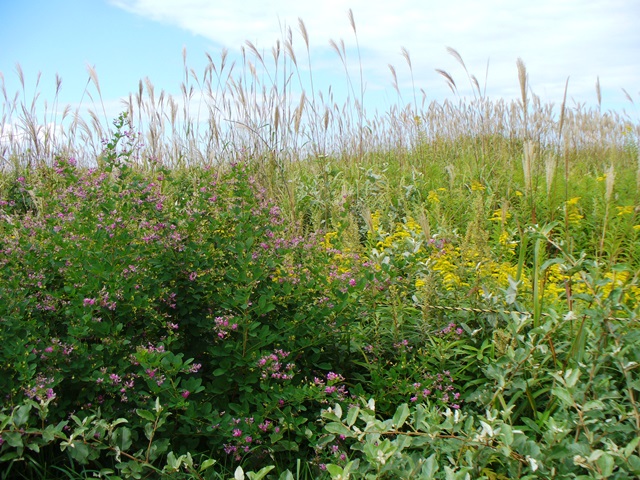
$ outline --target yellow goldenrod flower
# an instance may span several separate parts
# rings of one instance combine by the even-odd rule
[[[337,232],[327,232],[324,237],[324,242],[323,240],[322,244],[326,249],[334,248],[331,242],[333,238],[337,237]]]
[[[483,184],[477,181],[473,181],[471,184],[471,190],[474,191],[484,191],[486,188]]]
[[[615,206],[618,211],[618,216],[628,215],[633,214],[634,210],[633,204],[628,206]]]
[[[439,197],[436,190],[432,190],[430,191],[429,192],[427,198],[428,201],[432,203],[439,203],[440,201]]]
[[[415,287],[418,288],[422,287],[426,285],[426,283],[424,279],[418,278],[415,282]]]

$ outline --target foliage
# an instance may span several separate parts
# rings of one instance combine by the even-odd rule
[[[413,151],[359,153],[358,159],[325,157],[285,165],[274,151],[263,158],[237,147],[229,163],[171,168],[149,153],[127,114],[121,114],[95,165],[86,169],[68,155],[2,174],[0,185],[0,365],[0,458],[5,478],[69,478],[92,475],[107,478],[551,478],[636,478],[640,473],[639,337],[638,316],[640,252],[634,143],[627,136],[622,151],[613,142],[608,154],[619,168],[594,166],[588,145],[571,152],[574,170],[557,179],[550,160],[558,161],[554,146],[537,145],[550,156],[544,176],[530,141],[496,135],[433,139],[418,130]],[[514,175],[512,156],[524,150],[529,166]],[[416,116],[410,128],[419,129],[423,122]]]

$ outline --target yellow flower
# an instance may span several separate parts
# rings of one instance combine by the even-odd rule
[[[327,232],[325,235],[324,242],[323,240],[322,244],[326,249],[334,248],[331,242],[333,238],[337,237],[337,232]]]
[[[515,195],[519,197],[523,196],[523,193],[521,191],[517,190],[516,192],[515,190]]]
[[[627,215],[633,214],[634,210],[633,204],[628,206],[615,206],[618,211],[618,216]]]
[[[493,211],[492,217],[488,220],[493,221],[503,221],[503,209],[498,209]],[[511,218],[511,214],[507,211],[505,211],[504,214],[504,220],[507,220]]]
[[[473,181],[471,184],[471,190],[474,191],[484,191],[486,188],[483,184],[477,181]]]
[[[574,197],[570,199],[566,202],[567,207],[568,206],[577,205],[577,204],[581,198],[582,197]]]
[[[602,181],[606,180],[608,174],[606,173],[605,173],[602,175],[597,177],[596,179],[598,182],[602,182]]]
[[[423,280],[425,279],[418,278],[415,282],[415,287],[418,288],[422,287],[426,285],[426,282]]]
[[[440,201],[439,197],[436,190],[431,190],[428,194],[427,199],[429,202],[434,203],[439,203]]]
[[[421,231],[421,227],[413,218],[409,217],[406,222],[406,230],[418,233]]]
[[[632,228],[634,229],[632,230],[639,231],[640,231],[640,224],[636,225],[635,224]]]

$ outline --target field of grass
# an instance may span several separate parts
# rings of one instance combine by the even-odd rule
[[[99,100],[88,121],[68,110],[38,118],[38,106],[4,92],[0,160],[0,478],[274,478],[409,478],[413,479],[596,478],[632,479],[640,476],[640,162],[638,122],[614,112],[541,103],[528,85],[525,64],[517,63],[522,98],[513,102],[486,98],[473,74],[474,100],[438,103],[417,102],[371,115],[363,109],[364,83],[347,75],[351,93],[342,106],[334,104],[329,93],[316,91],[286,37],[267,59],[248,43],[242,65],[230,65],[225,53],[199,76],[186,68],[182,99],[174,99],[143,82],[115,120],[103,119]],[[91,71],[93,97],[100,96],[99,81]],[[441,73],[455,93],[456,83],[446,71]]]

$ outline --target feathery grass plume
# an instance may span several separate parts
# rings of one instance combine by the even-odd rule
[[[448,176],[450,189],[454,189],[453,188],[455,184],[455,169],[454,165],[450,164],[444,167],[446,172]]]
[[[532,176],[533,166],[535,151],[535,146],[534,142],[529,140],[525,140],[523,147],[523,151],[522,162],[524,181],[525,187],[525,191],[528,195],[532,193]]]
[[[605,187],[605,199],[608,204],[611,201],[614,189],[615,179],[616,174],[613,163],[609,167],[606,172]]]
[[[447,83],[448,86],[454,95],[457,95],[457,87],[454,80],[453,79],[449,73],[441,69],[435,69],[436,72],[444,78]]]
[[[521,58],[518,58],[516,63],[517,65],[518,77],[521,95],[521,105],[523,114],[524,124],[524,138],[528,140],[528,79],[526,69],[524,62]]]
[[[556,156],[552,153],[548,153],[545,159],[545,170],[546,188],[547,196],[550,196],[556,169],[557,165],[557,160]]]
[[[475,100],[478,96],[482,97],[482,94],[479,83],[477,79],[474,75],[471,75],[467,68],[465,63],[462,58],[459,52],[455,49],[451,47],[446,47],[447,52],[461,65],[465,72],[470,83]]]
[[[615,173],[614,166],[612,163],[605,173],[605,209],[604,218],[602,222],[602,232],[599,247],[600,247],[599,256],[601,259],[605,253],[605,242],[608,223],[611,205],[611,201],[613,193],[615,181]]]
[[[422,230],[425,237],[425,240],[429,240],[431,237],[431,229],[429,220],[423,207],[418,212],[416,219]]]
[[[417,115],[418,111],[417,99],[416,95],[414,75],[413,71],[412,64],[409,52],[405,47],[401,47],[401,54],[408,64],[411,78],[412,88],[414,103],[414,116]]]
[[[598,75],[596,82],[595,89],[596,87],[596,94],[597,98],[598,110],[601,111],[602,105],[601,88],[599,79]]]

